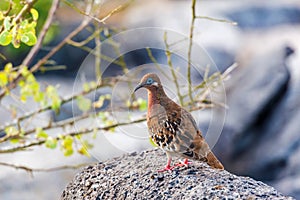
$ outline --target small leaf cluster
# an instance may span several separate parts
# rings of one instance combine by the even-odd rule
[[[61,99],[58,94],[57,89],[57,88],[51,85],[48,85],[45,90],[46,91],[42,91],[39,82],[37,82],[35,77],[34,76],[27,67],[23,66],[22,65],[21,72],[23,79],[19,81],[20,91],[20,99],[22,102],[26,102],[28,97],[33,97],[34,101],[38,103],[43,107],[46,106],[51,105],[51,109],[58,113],[61,105],[62,100]]]
[[[30,15],[28,16],[26,15],[18,17],[20,13],[14,13],[0,10],[0,45],[5,46],[12,44],[15,48],[19,48],[21,44],[21,42],[29,46],[33,46],[37,41],[36,31],[37,21],[39,17],[39,14],[37,10],[31,7],[30,11]],[[17,4],[16,3],[15,1],[13,5]],[[21,0],[19,3],[21,4]]]
[[[111,99],[111,95],[109,94],[105,94],[107,95],[103,95],[99,96],[98,100],[93,103],[94,108],[99,108],[103,107],[105,101],[110,101]]]
[[[4,130],[7,136],[11,137],[13,138],[9,141],[13,144],[19,143],[20,141],[20,139],[19,138],[24,136],[24,132],[23,130],[19,131],[16,127],[12,126],[9,126],[4,129],[6,130]]]
[[[42,128],[36,128],[36,132],[35,136],[36,138],[41,140],[45,140],[45,146],[50,149],[56,149],[58,145],[60,146],[60,150],[63,152],[64,156],[70,156],[74,154],[75,142],[75,141],[79,141],[81,143],[81,147],[76,151],[80,154],[90,157],[90,153],[89,155],[88,150],[94,146],[91,144],[86,140],[82,140],[81,135],[78,135],[74,137],[69,135],[58,135],[58,138],[53,137],[48,135]]]
[[[58,96],[57,88],[49,84],[43,91],[41,88],[40,84],[36,79],[32,72],[25,66],[22,66],[18,68],[14,68],[12,64],[8,63],[0,73],[0,87],[5,90],[7,95],[11,92],[7,87],[8,84],[15,80],[19,73],[22,78],[18,83],[18,85],[20,88],[20,98],[21,102],[25,103],[29,97],[33,98],[35,102],[39,103],[43,107],[50,105],[52,110],[54,110],[58,114],[62,101],[59,95]]]
[[[7,84],[12,82],[17,76],[18,75],[16,70],[14,68],[13,70],[13,65],[10,63],[8,63],[8,65],[7,63],[2,71],[0,71],[0,87],[5,89],[8,95],[9,91],[5,86],[7,85]]]
[[[115,131],[115,127],[113,126],[116,122],[115,121],[109,112],[99,112],[97,116],[102,122],[105,125],[103,126],[109,127],[105,130],[108,131],[113,132]],[[111,126],[113,127],[110,127]]]
[[[87,98],[82,95],[78,96],[76,99],[78,108],[83,112],[86,112],[90,110],[91,108],[92,103],[90,99]]]
[[[136,100],[132,101],[132,102],[128,100],[126,103],[126,106],[129,108],[133,109],[137,109],[141,111],[146,111],[147,109],[147,101],[145,99],[139,98]]]

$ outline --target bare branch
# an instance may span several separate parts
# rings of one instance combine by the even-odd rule
[[[0,162],[0,165],[8,167],[15,168],[17,170],[19,170],[20,169],[30,173],[31,175],[34,172],[49,172],[63,170],[73,170],[81,168],[85,166],[87,166],[92,164],[94,163],[83,163],[76,165],[66,165],[50,168],[32,168],[27,166],[21,165],[12,164],[8,163]]]
[[[64,134],[64,136],[73,136],[87,134],[92,132],[95,131],[105,130],[106,131],[113,128],[120,126],[131,125],[133,124],[142,122],[146,120],[146,118],[142,118],[132,121],[117,123],[110,125],[102,127],[94,127],[83,129],[79,131],[74,131]],[[43,140],[39,140],[35,141],[25,144],[20,145],[13,147],[6,148],[0,149],[0,153],[11,153],[19,151],[28,149],[30,147],[41,145],[45,143],[46,141],[44,138]],[[54,138],[57,140],[61,140],[61,137],[56,136],[58,137]]]
[[[150,59],[154,64],[156,67],[160,72],[162,74],[167,78],[170,79],[170,78],[164,70],[162,69],[161,68],[156,59],[153,55],[151,50],[148,46],[146,49],[148,55]]]
[[[167,32],[165,32],[164,35],[164,41],[166,49],[166,52],[165,53],[167,57],[167,62],[170,68],[174,83],[175,83],[177,94],[178,95],[181,106],[183,106],[184,102],[183,101],[183,97],[180,92],[179,84],[177,79],[177,75],[175,73],[174,66],[173,66],[171,57],[172,53],[170,52],[169,47],[167,40]]]
[[[193,39],[194,25],[196,17],[196,13],[195,8],[196,4],[196,0],[192,0],[192,4],[191,9],[192,7],[192,18],[190,28],[189,38],[188,55],[188,64],[187,69],[188,87],[188,94],[191,101],[192,102],[193,102],[192,89],[191,72],[191,57],[192,51]]]
[[[228,23],[235,26],[239,24],[236,22],[223,19],[214,18],[206,16],[196,16],[197,19],[205,19],[218,22],[227,23]]]

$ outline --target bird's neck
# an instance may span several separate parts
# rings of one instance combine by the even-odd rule
[[[148,90],[148,113],[149,115],[154,105],[158,104],[162,106],[163,106],[162,104],[162,100],[163,98],[167,98],[167,97],[163,89],[164,88],[153,88],[155,89]]]

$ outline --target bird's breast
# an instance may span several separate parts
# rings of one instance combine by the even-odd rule
[[[148,115],[147,121],[149,134],[153,142],[163,149],[167,151],[175,151],[175,147],[173,143],[174,143],[175,137],[178,131],[179,127],[180,120],[173,121],[167,113],[164,107],[158,104],[154,105],[153,105]]]

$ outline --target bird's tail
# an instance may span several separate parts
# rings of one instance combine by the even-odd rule
[[[210,151],[207,155],[207,164],[212,167],[217,169],[221,169],[223,170],[224,168],[220,161],[218,160],[214,154]]]

